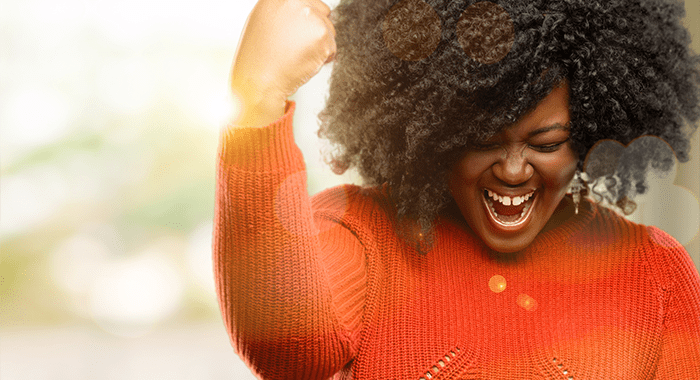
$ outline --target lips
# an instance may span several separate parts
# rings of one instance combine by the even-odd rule
[[[531,213],[532,207],[535,201],[535,190],[528,193],[517,196],[502,195],[486,189],[483,192],[485,206],[490,217],[495,224],[500,227],[505,227],[510,229],[519,227],[526,221]]]

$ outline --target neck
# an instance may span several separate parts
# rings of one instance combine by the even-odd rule
[[[567,194],[562,200],[540,233],[544,232],[549,231],[563,224],[575,215],[575,206],[571,197]]]

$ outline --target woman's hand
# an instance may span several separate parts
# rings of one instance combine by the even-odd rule
[[[331,61],[335,53],[335,30],[329,18],[330,8],[320,0],[259,0],[248,17],[233,63],[231,84],[234,95],[243,101],[242,115],[234,124],[241,126],[266,126],[283,115],[286,99],[318,72],[325,63]]]

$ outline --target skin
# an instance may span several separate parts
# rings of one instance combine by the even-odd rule
[[[324,64],[332,61],[336,50],[335,37],[335,30],[329,18],[331,10],[326,4],[319,0],[260,0],[255,6],[248,18],[234,58],[231,76],[231,88],[233,97],[241,106],[241,112],[232,122],[232,127],[264,127],[284,115],[286,99],[318,72]]]
[[[469,228],[492,250],[504,253],[518,252],[529,246],[540,232],[550,229],[573,214],[572,206],[563,201],[569,184],[573,177],[577,166],[577,157],[569,140],[570,132],[569,91],[568,84],[564,83],[557,87],[532,110],[517,122],[489,140],[471,147],[451,170],[449,180],[450,190]],[[520,196],[535,191],[531,212],[524,222],[515,226],[501,226],[491,217],[486,207],[483,194],[485,189],[507,196]]]

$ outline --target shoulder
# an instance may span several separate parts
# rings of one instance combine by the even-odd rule
[[[683,246],[674,238],[669,234],[657,227],[653,226],[645,226],[646,238],[645,253],[650,263],[654,264],[662,273],[667,275],[669,271],[673,271],[678,265],[694,265],[690,256]]]
[[[650,240],[654,245],[658,247],[662,247],[666,249],[679,250],[685,250],[683,246],[672,236],[661,229],[655,226],[645,226],[647,232],[649,236]]]
[[[315,217],[327,219],[343,225],[357,235],[364,235],[366,239],[370,239],[372,235],[376,235],[381,230],[387,232],[393,229],[392,207],[385,187],[364,187],[346,184],[327,189],[318,193],[312,197],[312,206]]]
[[[671,286],[680,279],[685,278],[698,282],[698,275],[696,266],[686,249],[674,238],[670,235],[662,230],[654,226],[646,226],[647,236],[647,243],[644,251],[646,258],[660,282]]]
[[[363,187],[349,184],[345,184],[324,190],[316,194],[312,198],[312,207],[317,211],[348,214],[352,214],[374,212],[378,210],[390,211],[390,202],[385,188],[381,187]]]
[[[626,218],[613,209],[600,205],[593,201],[589,200],[587,206],[590,206],[590,221],[586,224],[586,228],[581,232],[588,237],[595,236],[597,240],[609,244],[613,244],[618,247],[625,247],[632,249],[644,244],[648,239],[647,227],[643,225],[636,223]]]
[[[581,230],[579,236],[586,239],[591,240],[609,247],[614,247],[613,251],[624,252],[637,256],[641,253],[648,261],[652,259],[657,260],[659,255],[680,254],[688,255],[683,246],[669,234],[654,226],[649,226],[637,223],[626,218],[613,209],[599,205],[592,201],[589,203],[591,216],[585,228]]]
[[[639,258],[645,262],[651,275],[663,290],[668,290],[674,288],[683,283],[692,283],[697,285],[700,281],[696,265],[684,246],[668,233],[657,227],[638,224],[627,219],[616,212],[603,206],[594,206],[597,210],[592,227],[601,239],[617,247],[618,254],[622,253]]]
[[[595,210],[592,226],[597,229],[601,235],[611,235],[619,239],[629,240],[633,245],[649,253],[660,253],[681,251],[685,252],[684,247],[672,236],[661,229],[655,226],[639,224],[626,218],[613,209],[593,203],[592,206]]]

